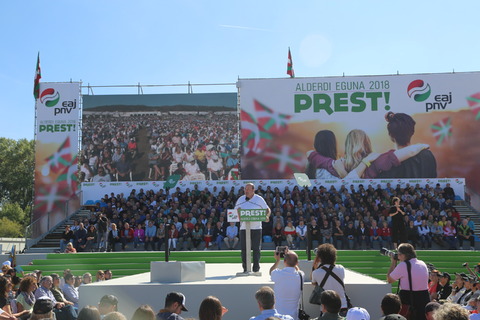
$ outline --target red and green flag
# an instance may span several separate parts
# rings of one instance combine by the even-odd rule
[[[452,135],[452,127],[451,118],[447,117],[431,125],[431,129],[433,133],[433,135],[436,139],[437,141],[437,145],[440,145]]]
[[[78,156],[75,156],[69,166],[64,168],[61,172],[59,176],[57,178],[56,182],[60,184],[62,188],[67,188],[71,190],[72,195],[74,195],[78,188]]]
[[[290,176],[297,172],[303,172],[305,165],[306,161],[306,157],[304,153],[297,150],[288,145],[276,145],[262,153],[263,157],[262,162],[265,168],[271,169],[284,174]]]
[[[269,142],[272,140],[272,135],[269,133],[264,131],[260,128],[256,119],[249,113],[243,110],[241,110],[240,118],[241,122],[240,126],[241,128],[241,133],[245,155],[250,154],[250,155],[255,154],[261,153]]]
[[[474,113],[475,115],[475,120],[479,120],[480,118],[480,92],[475,94],[474,94],[466,98],[469,106]]]
[[[57,173],[63,170],[71,165],[72,159],[70,137],[67,137],[66,139],[60,146],[56,152],[46,159],[47,164],[50,168],[52,172]]]
[[[40,91],[40,84],[41,74],[40,61],[39,54],[38,52],[37,59],[36,70],[34,80],[34,88],[33,92],[35,100],[36,99],[38,99]]]
[[[288,54],[287,70],[287,74],[290,75],[291,78],[294,78],[295,76],[293,67],[293,63],[291,55],[290,49],[289,47]]]
[[[236,164],[230,171],[228,175],[227,180],[239,180],[240,178],[240,174],[239,176],[240,170],[239,164]]]
[[[272,109],[262,104],[258,101],[254,100],[255,115],[256,115],[259,127],[265,131],[277,135],[281,135],[286,131],[288,123],[292,116],[276,112]]]

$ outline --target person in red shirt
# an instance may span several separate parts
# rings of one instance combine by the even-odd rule
[[[430,279],[428,286],[428,291],[432,300],[437,299],[437,291],[439,280],[439,271],[437,270],[432,270],[429,275],[429,281]]]
[[[132,242],[134,238],[134,229],[132,228],[130,228],[130,226],[128,222],[127,221],[124,225],[124,229],[122,230],[121,231],[120,238],[122,245],[122,250],[126,250],[125,249],[127,242]]]
[[[131,157],[131,159],[134,159],[137,153],[137,145],[133,138],[131,138],[128,144],[128,152],[130,153]]]
[[[391,230],[388,226],[388,222],[386,221],[383,222],[383,226],[380,230],[380,234],[382,238],[383,242],[383,246],[384,246],[390,249],[392,245]]]

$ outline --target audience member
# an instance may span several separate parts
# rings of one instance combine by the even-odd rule
[[[35,277],[31,276],[24,276],[20,283],[19,289],[19,293],[16,299],[17,307],[17,312],[22,312],[23,310],[27,310],[31,313],[33,312],[33,308],[35,301],[35,297],[34,293],[37,288],[37,282]]]
[[[446,303],[442,305],[433,313],[433,319],[436,320],[469,320],[469,315],[468,311],[461,307],[460,305],[451,303]]]
[[[64,295],[67,300],[73,303],[74,308],[78,308],[79,296],[78,290],[74,287],[74,282],[75,282],[73,274],[69,273],[69,274],[65,275],[64,280],[65,278],[65,283],[62,289]]]
[[[157,315],[157,320],[184,320],[180,315],[182,311],[189,311],[185,306],[185,297],[182,293],[176,292],[172,292],[166,295],[164,308],[159,311]]]
[[[250,320],[262,320],[271,319],[294,320],[290,315],[284,315],[279,313],[275,308],[275,295],[273,289],[267,286],[265,286],[256,291],[255,298],[258,304],[261,314],[255,317],[251,317]]]
[[[346,315],[346,320],[370,320],[370,316],[367,310],[363,308],[359,307],[354,307],[350,309],[349,309]]]
[[[148,305],[142,305],[136,309],[131,319],[132,320],[155,320],[155,314],[152,308]]]
[[[77,313],[73,307],[73,306],[66,304],[62,302],[57,302],[53,294],[50,290],[53,284],[52,277],[48,276],[45,276],[41,279],[39,288],[35,291],[35,296],[36,300],[40,300],[44,299],[51,300],[55,307],[54,312],[58,320],[63,319],[68,320],[77,318]]]
[[[395,294],[389,293],[387,293],[384,297],[381,302],[381,307],[382,313],[384,316],[393,315],[399,314],[402,306],[402,304],[399,296]],[[384,318],[380,319],[383,320]]]
[[[224,239],[225,244],[227,249],[231,250],[235,249],[237,245],[239,240],[238,237],[238,228],[235,224],[235,222],[230,222],[230,225],[227,227],[226,232],[226,236]]]
[[[52,300],[46,299],[38,299],[35,303],[33,307],[33,312],[30,318],[28,318],[32,320],[39,319],[50,319],[55,320],[56,318],[54,314],[55,304]]]
[[[318,319],[331,320],[341,320],[345,319],[341,316],[339,314],[342,304],[340,296],[333,290],[324,290],[321,295],[321,302],[322,300],[321,310],[322,314]]]
[[[111,280],[113,276],[112,271],[108,269],[107,269],[105,270],[104,271],[104,280]]]
[[[65,297],[63,290],[60,287],[60,278],[58,274],[54,273],[50,275],[52,279],[52,287],[50,290],[54,296],[56,301],[64,303],[66,305],[74,305],[74,303],[68,300]],[[69,273],[67,273],[67,275],[72,275]],[[66,284],[66,283],[62,286],[63,288]]]
[[[438,302],[432,301],[425,306],[425,310],[426,320],[432,320],[434,319],[433,315],[435,312],[440,306],[440,305]]]
[[[127,320],[127,318],[121,313],[117,311],[113,312],[111,312],[104,316],[103,320]]]
[[[102,317],[109,313],[114,312],[118,310],[118,300],[116,296],[112,295],[104,295],[101,299],[98,305],[98,309]]]
[[[78,316],[77,320],[100,320],[101,318],[101,316],[98,309],[94,306],[90,306],[86,305],[88,306],[83,307],[78,314]]]
[[[219,299],[213,296],[209,296],[204,299],[200,305],[199,310],[199,320],[221,320],[223,315],[229,310],[223,307]]]

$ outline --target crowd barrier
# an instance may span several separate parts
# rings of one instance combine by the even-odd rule
[[[405,188],[407,185],[414,186],[418,185],[423,188],[427,185],[434,188],[438,182],[443,189],[448,182],[454,190],[457,198],[464,199],[465,189],[465,178],[444,178],[442,179],[353,179],[349,180],[345,179],[331,179],[329,180],[311,179],[312,187],[310,188],[323,186],[329,190],[333,185],[337,190],[343,185],[349,189],[352,184],[358,191],[358,186],[362,185],[366,188],[370,185],[375,189],[379,184],[382,188],[386,188],[388,183],[395,189],[399,184],[401,188]],[[82,183],[81,187],[83,196],[82,200],[82,204],[92,204],[99,200],[106,194],[114,193],[115,195],[123,193],[127,197],[134,188],[137,192],[141,189],[158,191],[164,188],[165,181],[140,181],[136,182],[128,181],[123,182],[92,182]],[[269,185],[272,189],[279,188],[282,192],[286,186],[291,190],[298,185],[295,179],[287,179],[283,180],[222,180],[214,181],[210,180],[200,181],[179,181],[175,187],[176,190],[177,186],[182,192],[188,189],[193,190],[197,185],[199,190],[207,189],[212,192],[216,188],[218,192],[223,188],[228,191],[234,186],[236,194],[238,189],[248,183],[254,183],[258,189],[259,185],[265,190]]]

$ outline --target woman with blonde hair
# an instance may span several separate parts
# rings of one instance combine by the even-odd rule
[[[96,274],[96,282],[106,281],[105,280],[105,275],[103,270],[98,270]]]
[[[372,152],[372,147],[370,139],[366,133],[362,130],[354,129],[347,135],[345,143],[345,159],[344,163],[345,169],[348,174],[346,177],[351,179],[360,178],[376,178],[380,173],[391,169],[398,166],[404,161],[413,157],[430,146],[426,144],[418,144],[410,145],[398,150],[390,150],[381,154]]]
[[[355,129],[349,132],[346,139],[345,144],[345,168],[347,172],[350,172],[358,166],[362,161],[367,156],[372,153],[372,149],[371,142],[367,134],[363,130]]]

